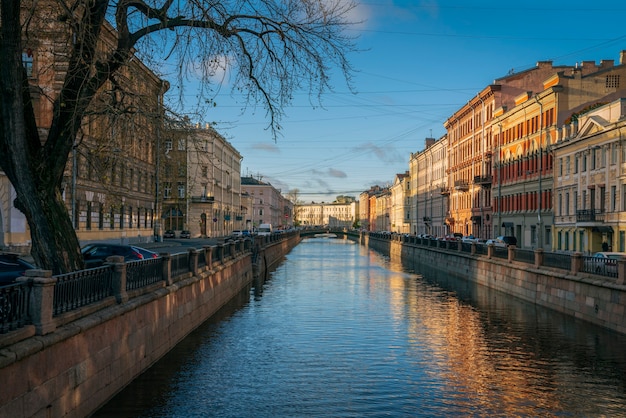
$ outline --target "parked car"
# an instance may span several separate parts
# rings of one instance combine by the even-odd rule
[[[182,239],[190,239],[191,237],[190,231],[188,230],[182,230],[179,236]]]
[[[176,236],[175,232],[172,230],[166,230],[163,236],[165,238],[175,238]]]
[[[585,257],[585,271],[610,276],[617,277],[617,261],[622,258],[626,257],[626,253],[616,252],[597,252],[591,257]]]
[[[242,238],[244,235],[242,230],[233,230],[231,234],[231,237],[236,238]]]
[[[517,244],[517,238],[514,236],[500,236],[496,238],[498,239],[497,240],[504,242],[507,246],[512,245],[516,246]]]
[[[26,270],[31,269],[35,269],[36,267],[24,260],[20,258],[18,254],[12,253],[0,253],[0,285],[4,285],[14,283],[17,278],[24,275]]]
[[[485,242],[486,245],[492,245],[500,247],[507,247],[507,244],[503,241],[499,239],[490,239]]]
[[[146,249],[130,245],[113,244],[105,243],[94,243],[84,246],[81,251],[85,262],[85,268],[91,268],[101,266],[109,256],[123,256],[126,262],[146,259],[151,258],[159,258],[158,254]]]

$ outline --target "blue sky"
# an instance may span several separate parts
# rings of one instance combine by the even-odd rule
[[[312,108],[307,92],[295,92],[292,106],[285,109],[286,116],[282,121],[282,136],[274,142],[262,109],[241,111],[243,104],[225,88],[216,98],[217,106],[211,110],[209,122],[243,155],[242,174],[260,177],[285,193],[298,188],[300,201],[331,202],[339,194],[356,196],[376,183],[382,186],[393,183],[395,174],[407,171],[410,153],[423,150],[425,137],[440,138],[445,132],[443,124],[448,117],[496,78],[533,67],[537,61],[551,60],[556,65],[573,65],[578,62],[612,59],[619,63],[619,52],[626,49],[626,4],[620,1],[569,2],[531,1],[509,3],[489,1],[427,1],[371,0],[359,2],[354,19],[363,19],[364,23],[353,30],[360,52],[349,57],[356,71],[352,83],[356,93],[350,92],[342,78],[336,78],[335,91],[322,97],[323,108]]]

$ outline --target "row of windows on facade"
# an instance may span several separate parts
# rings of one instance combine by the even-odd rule
[[[144,193],[154,193],[154,176],[149,174],[144,170],[136,170],[131,167],[121,166],[113,163],[108,171],[109,175],[105,175],[100,171],[95,169],[93,164],[85,159],[78,160],[78,167],[83,167],[78,170],[77,175],[82,178],[92,181],[104,181],[104,183],[125,188],[132,191],[136,191]]]
[[[604,186],[599,186],[599,198],[596,200],[596,193],[595,189],[584,190],[582,192],[582,199],[579,200],[579,193],[575,190],[571,192],[559,193],[558,198],[558,210],[557,215],[563,216],[567,216],[571,214],[576,214],[578,210],[597,210],[601,213],[605,213],[607,200],[606,189]],[[626,211],[626,185],[622,185],[621,196],[622,194],[621,204],[621,208],[618,209],[617,190],[617,186],[613,185],[610,189],[609,202],[609,207],[611,212]],[[599,208],[596,206],[599,202]],[[573,208],[573,212],[569,211]]]
[[[556,239],[557,241],[556,245],[558,250],[569,251],[576,251],[585,252],[586,250],[584,245],[585,231],[583,230],[579,230],[577,231],[558,231]],[[620,230],[618,234],[617,244],[619,248],[611,250],[621,252],[626,252],[626,231]]]
[[[74,226],[77,230],[83,227],[87,230],[93,230],[94,226],[101,230],[108,229],[117,229],[135,228],[152,229],[154,225],[154,210],[146,208],[137,208],[136,211],[131,206],[121,206],[118,208],[110,208],[107,212],[104,208],[104,204],[99,203],[75,201],[75,213],[79,214],[74,219]]]

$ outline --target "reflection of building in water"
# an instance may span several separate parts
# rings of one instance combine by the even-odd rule
[[[489,411],[497,411],[505,416],[525,416],[535,408],[538,412],[543,405],[553,408],[561,402],[536,379],[536,370],[542,369],[545,374],[546,361],[542,360],[543,352],[536,345],[536,335],[517,335],[514,328],[516,323],[526,322],[528,317],[536,314],[535,307],[527,305],[532,311],[528,312],[523,302],[511,303],[513,298],[484,287],[468,283],[465,279],[444,278],[433,279],[456,289],[468,289],[478,308],[461,302],[459,298],[468,299],[468,295],[449,294],[438,285],[420,279],[408,281],[400,277],[389,286],[417,286],[409,291],[391,292],[397,296],[414,295],[405,300],[398,300],[392,305],[402,310],[394,314],[400,317],[411,316],[408,340],[420,345],[411,347],[423,356],[431,356],[430,362],[436,374],[441,376],[442,385],[460,388],[446,392],[465,397],[446,401],[453,403],[484,404],[480,412],[489,415]],[[503,312],[502,317],[483,317],[481,312]],[[554,380],[563,379],[563,386],[568,384],[567,371],[561,376],[555,373]],[[435,278],[437,273],[429,268],[429,278]],[[552,356],[554,347],[545,353]],[[424,341],[425,336],[430,336],[430,341]],[[474,398],[466,399],[468,392]]]

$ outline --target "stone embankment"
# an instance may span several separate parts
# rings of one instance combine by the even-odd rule
[[[293,233],[275,237],[222,244],[142,262],[124,263],[122,259],[112,259],[109,265],[100,269],[55,277],[43,271],[29,271],[29,277],[19,286],[0,294],[0,314],[9,328],[0,335],[0,381],[4,382],[0,397],[0,417],[83,417],[91,414],[158,360],[191,332],[214,314],[231,299],[249,291],[254,284],[261,285],[268,270],[274,267],[300,240],[299,234]],[[2,301],[19,301],[25,305],[23,310]],[[8,320],[23,314],[23,320]]]

